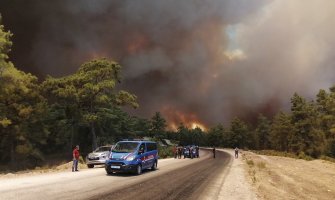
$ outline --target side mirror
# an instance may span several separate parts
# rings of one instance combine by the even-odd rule
[[[144,153],[143,150],[139,150],[138,153],[139,154],[143,154]]]

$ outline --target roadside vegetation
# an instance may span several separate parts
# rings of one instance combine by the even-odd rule
[[[70,159],[73,147],[78,143],[81,148],[81,154],[84,156],[100,145],[112,144],[122,139],[150,137],[158,141],[165,139],[176,141],[181,145],[195,144],[201,146],[249,149],[257,150],[268,153],[283,152],[278,154],[289,156],[297,156],[305,159],[324,158],[331,160],[335,159],[335,87],[331,87],[329,91],[320,90],[315,100],[309,101],[297,94],[293,95],[291,99],[291,113],[279,112],[272,118],[259,114],[257,122],[251,123],[235,117],[228,125],[218,124],[205,131],[197,127],[192,129],[181,123],[176,130],[167,131],[167,122],[159,111],[155,112],[151,118],[147,119],[129,115],[123,108],[127,106],[135,109],[139,107],[136,95],[120,89],[122,85],[122,66],[115,61],[104,59],[98,59],[85,62],[72,74],[60,78],[48,77],[42,80],[31,74],[18,70],[10,60],[8,56],[12,44],[11,40],[12,34],[0,24],[0,163],[7,169],[17,170],[39,166],[46,165],[53,156],[60,156],[63,160]],[[162,147],[159,154],[162,158],[171,156],[172,152],[170,147]]]

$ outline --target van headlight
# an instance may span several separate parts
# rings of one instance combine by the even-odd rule
[[[126,161],[132,161],[136,158],[134,157],[136,156],[132,155],[128,157],[127,156]]]

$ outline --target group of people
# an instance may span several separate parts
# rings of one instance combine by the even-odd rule
[[[173,150],[174,158],[177,159],[175,158],[181,159],[183,155],[184,160],[187,157],[191,158],[191,159],[195,158],[199,158],[199,146],[184,146],[186,147],[180,146],[173,146]]]

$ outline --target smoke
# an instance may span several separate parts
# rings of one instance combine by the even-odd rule
[[[260,112],[270,116],[279,110],[287,108],[291,96],[295,92],[308,97],[313,97],[320,88],[328,88],[335,82],[334,64],[335,31],[334,27],[335,3],[331,0],[292,1],[288,0],[255,0],[251,2],[247,0],[193,0],[187,1],[173,0],[151,1],[147,0],[135,1],[84,0],[76,1],[65,0],[48,2],[40,0],[30,1],[2,0],[1,13],[6,27],[14,33],[14,47],[11,57],[16,66],[42,77],[46,75],[61,76],[73,73],[83,62],[93,58],[104,57],[116,60],[124,67],[122,87],[136,94],[139,100],[140,108],[131,112],[142,117],[150,117],[158,110],[172,123],[195,121],[209,126],[219,123],[226,123],[235,115],[252,121]]]

